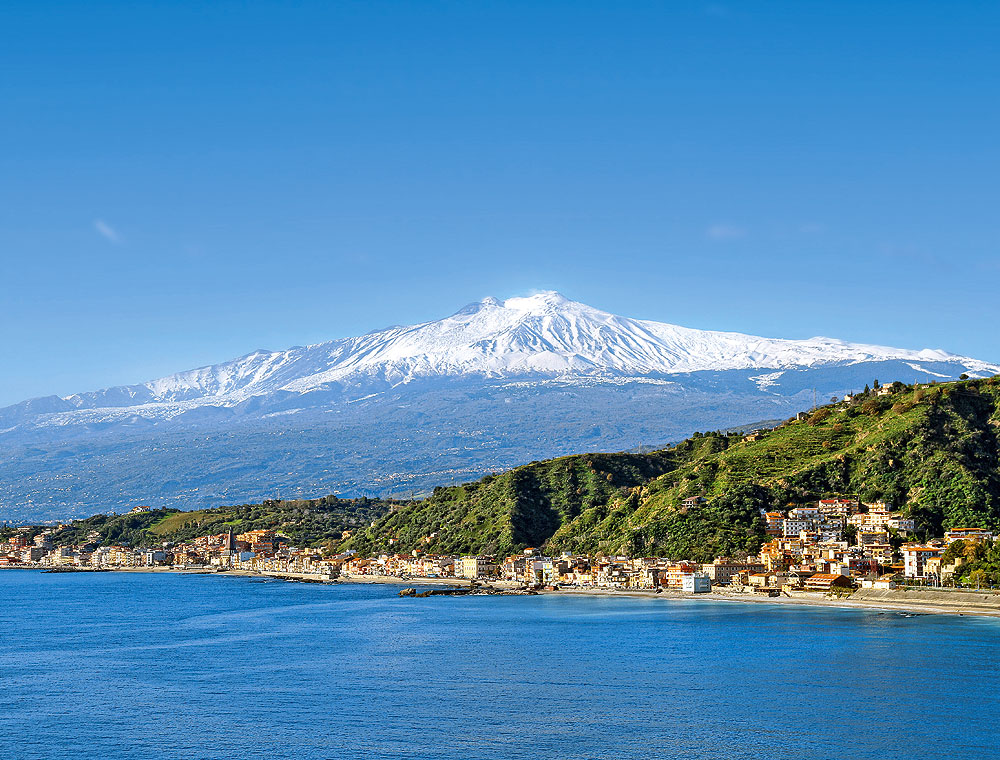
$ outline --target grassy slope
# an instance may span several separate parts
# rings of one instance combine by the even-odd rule
[[[375,527],[355,537],[344,546],[366,553],[387,549],[406,551],[417,548],[433,552],[449,553],[473,551],[494,554],[504,554],[528,546],[541,546],[558,527],[597,505],[606,504],[624,489],[640,485],[674,467],[672,452],[659,452],[650,454],[593,454],[570,456],[526,465],[504,473],[460,486],[436,489],[432,496],[420,502],[400,508],[378,522]]]
[[[122,543],[133,546],[156,546],[165,541],[178,542],[205,535],[226,532],[231,528],[236,532],[258,529],[278,529],[297,546],[318,546],[329,541],[340,541],[343,530],[362,527],[386,513],[396,502],[364,499],[341,500],[331,496],[313,500],[275,501],[260,504],[233,506],[197,511],[158,510],[132,515],[98,515],[82,520],[74,521],[53,537],[58,544],[83,544],[91,531],[99,532],[103,544]]]
[[[821,408],[808,421],[788,422],[758,441],[747,442],[740,436],[709,434],[690,439],[669,450],[648,455],[582,455],[533,464],[457,488],[438,489],[430,499],[396,510],[347,545],[362,551],[425,549],[431,551],[505,553],[530,545],[556,550],[620,552],[706,559],[717,554],[756,550],[764,536],[759,510],[831,495],[855,494],[866,500],[885,498],[911,514],[923,531],[934,534],[954,525],[1000,526],[1000,477],[998,436],[1000,387],[995,379],[900,390],[888,397],[869,396],[854,403]],[[687,510],[681,509],[681,498],[704,494],[709,503]]]

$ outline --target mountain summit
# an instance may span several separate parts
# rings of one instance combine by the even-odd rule
[[[0,411],[0,516],[51,510],[66,512],[150,502],[190,506],[271,496],[279,491],[387,493],[467,476],[537,458],[588,449],[613,450],[666,442],[691,432],[785,416],[809,405],[814,396],[856,390],[877,377],[884,382],[993,375],[999,366],[939,350],[905,350],[820,338],[788,340],[693,329],[606,313],[551,291],[503,300],[488,297],[439,320],[275,352],[258,351],[222,364],[191,370],[141,384],[23,402]]]

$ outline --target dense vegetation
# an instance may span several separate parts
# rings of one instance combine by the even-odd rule
[[[915,387],[895,383],[886,396],[870,389],[851,400],[819,408],[805,419],[788,421],[754,441],[739,434],[700,433],[673,448],[652,454],[581,455],[532,464],[464,486],[437,489],[428,499],[397,509],[345,544],[362,552],[419,550],[502,554],[531,545],[555,551],[626,553],[697,559],[756,551],[764,537],[760,510],[836,495],[855,495],[866,501],[885,499],[916,519],[920,533],[933,536],[955,526],[1000,527],[1000,412],[1000,378]],[[702,495],[706,501],[684,508],[683,498]]]
[[[365,554],[394,546],[406,550],[417,548],[430,552],[455,553],[473,550],[493,554],[504,554],[529,546],[540,547],[560,527],[586,511],[612,501],[625,489],[636,487],[675,467],[671,451],[646,454],[593,454],[564,457],[544,462],[535,462],[504,473],[459,486],[437,488],[430,497],[390,513],[372,528],[353,538],[347,545]]]
[[[200,536],[232,530],[237,533],[257,529],[277,529],[296,546],[319,546],[341,541],[343,531],[365,526],[400,503],[366,498],[346,500],[330,496],[313,500],[272,500],[257,504],[250,504],[187,512],[174,509],[162,509],[134,514],[116,515],[101,514],[73,522],[54,533],[53,540],[58,544],[77,544],[95,542],[143,547],[157,546],[164,542],[181,542]]]
[[[973,587],[993,587],[1000,586],[1000,540],[993,542],[982,542],[958,540],[951,543],[944,553],[943,560],[945,564],[958,564],[954,576],[955,584]]]

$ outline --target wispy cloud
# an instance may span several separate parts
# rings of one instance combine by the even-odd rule
[[[748,232],[745,228],[727,224],[716,224],[709,227],[706,231],[706,235],[709,239],[719,241],[740,239],[746,237]]]
[[[117,245],[123,242],[121,235],[116,229],[102,219],[97,219],[92,223],[97,233],[113,244]]]

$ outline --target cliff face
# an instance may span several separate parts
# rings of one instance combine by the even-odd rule
[[[431,498],[393,512],[353,540],[353,547],[366,550],[504,553],[528,546],[543,546],[551,551],[627,553],[698,559],[756,548],[764,538],[760,509],[780,508],[830,495],[856,495],[867,501],[885,499],[916,519],[920,531],[935,535],[952,526],[1000,527],[1000,378],[927,386],[894,386],[892,390],[858,396],[851,402],[822,407],[803,420],[788,422],[752,441],[740,435],[700,434],[670,449],[651,454],[582,455],[535,463],[464,486],[437,489]],[[684,507],[684,498],[699,495],[705,500]]]

